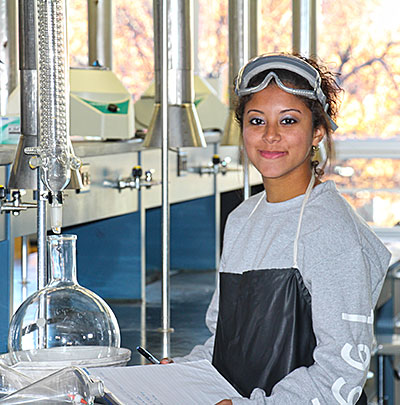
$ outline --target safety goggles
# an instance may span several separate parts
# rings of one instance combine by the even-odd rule
[[[322,106],[330,122],[332,130],[335,131],[338,127],[328,114],[327,112],[329,105],[326,100],[326,97],[321,88],[321,78],[317,70],[305,61],[294,56],[288,55],[261,55],[249,61],[246,65],[242,67],[238,74],[235,85],[235,93],[240,97],[258,92],[266,88],[273,79],[278,87],[286,92],[294,95],[301,96],[318,101]],[[285,85],[274,71],[270,71],[259,85],[252,87],[247,87],[251,79],[258,74],[266,70],[283,69],[297,74],[307,80],[312,89],[302,89],[292,88]]]

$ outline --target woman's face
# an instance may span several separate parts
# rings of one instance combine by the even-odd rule
[[[245,106],[243,118],[243,133],[244,143],[249,159],[261,174],[264,180],[278,178],[287,178],[295,181],[304,180],[305,175],[309,180],[310,172],[310,154],[312,145],[317,146],[323,136],[322,128],[318,128],[312,131],[312,114],[309,108],[297,97],[282,90],[272,82],[267,88],[254,94]]]

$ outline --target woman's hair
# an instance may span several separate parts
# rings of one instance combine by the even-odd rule
[[[326,148],[327,158],[324,165],[325,166],[327,160],[331,158],[333,153],[331,136],[332,132],[331,124],[327,116],[327,113],[331,119],[335,121],[339,108],[339,98],[340,94],[343,90],[337,83],[335,79],[336,74],[330,71],[327,67],[313,59],[304,57],[294,53],[293,55],[303,60],[315,68],[318,72],[321,78],[321,88],[326,98],[328,106],[326,114],[320,102],[303,96],[297,95],[295,96],[301,99],[310,110],[312,114],[312,121],[313,129],[322,126],[326,132]],[[289,87],[313,90],[307,80],[301,76],[293,72],[282,69],[273,69],[261,72],[254,76],[249,82],[247,87],[254,87],[260,84],[269,72],[274,71],[282,82]],[[243,116],[245,107],[247,103],[252,97],[254,93],[237,98],[235,113],[236,118],[242,129],[243,124]]]

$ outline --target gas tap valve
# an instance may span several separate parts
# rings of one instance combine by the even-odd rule
[[[153,186],[161,183],[153,180],[153,176],[154,170],[152,169],[145,171],[144,178],[142,178],[143,174],[143,170],[141,166],[138,165],[133,167],[131,174],[131,177],[123,178],[117,180],[116,182],[107,180],[103,183],[107,187],[116,188],[120,191],[127,188],[140,190],[143,187],[147,188],[151,188]]]
[[[218,154],[214,154],[210,163],[206,166],[202,166],[190,168],[191,169],[187,170],[193,173],[199,173],[200,175],[205,174],[213,174],[215,175],[219,173],[225,175],[228,170],[228,168],[227,167],[231,160],[230,156],[225,158],[226,159],[221,160],[220,156]]]
[[[138,165],[139,166],[134,166],[132,170],[132,177],[134,181],[135,185],[134,189],[140,189],[141,183],[141,177],[143,173],[142,167]]]
[[[11,213],[15,216],[19,215],[21,211],[25,211],[29,208],[36,208],[38,204],[34,203],[26,203],[22,202],[21,197],[25,194],[25,190],[14,190],[11,194],[11,199],[7,199],[7,195],[9,195],[9,190],[0,184],[0,213]]]

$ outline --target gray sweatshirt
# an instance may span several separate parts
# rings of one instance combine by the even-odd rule
[[[373,311],[381,290],[390,259],[390,253],[369,227],[340,195],[331,180],[314,187],[304,210],[298,243],[297,266],[312,297],[312,318],[317,344],[313,354],[314,364],[309,367],[301,367],[293,371],[275,385],[270,396],[266,397],[264,391],[258,388],[254,389],[250,398],[232,398],[234,405],[249,404],[299,405],[303,404],[318,405],[328,404],[353,405],[361,393],[369,367],[373,337]],[[296,262],[293,247],[304,195],[281,203],[268,203],[263,192],[248,199],[230,214],[225,230],[223,250],[219,272],[240,273],[250,270],[293,267]],[[202,345],[196,346],[189,355],[173,360],[179,362],[206,359],[212,361],[213,349],[218,313],[218,286],[207,311],[206,324],[213,335]]]

